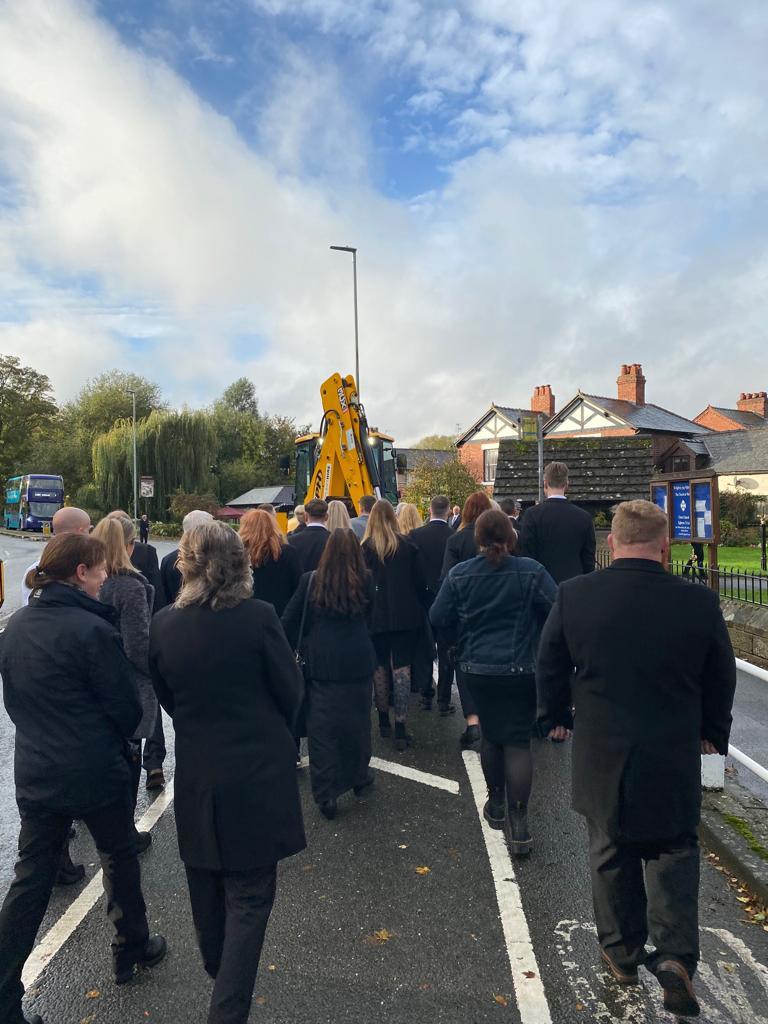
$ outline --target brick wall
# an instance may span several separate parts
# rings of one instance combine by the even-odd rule
[[[738,423],[719,412],[711,406],[695,417],[694,422],[715,431],[727,431],[735,429],[746,429],[743,424]]]
[[[736,656],[768,670],[768,608],[750,605],[743,602],[722,599],[721,606]]]
[[[483,455],[482,442],[476,442],[468,441],[459,448],[459,459],[479,483],[483,481]],[[491,493],[493,486],[485,488]]]

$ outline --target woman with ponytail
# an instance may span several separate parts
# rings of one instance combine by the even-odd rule
[[[541,630],[557,593],[556,585],[541,563],[515,555],[517,535],[505,513],[490,509],[478,516],[473,531],[480,554],[456,565],[448,572],[429,615],[435,627],[457,630],[456,662],[476,704],[482,729],[481,760],[489,795],[483,814],[493,829],[506,829],[511,850],[518,857],[532,851],[527,816],[533,768],[529,742],[536,715],[535,662]]]

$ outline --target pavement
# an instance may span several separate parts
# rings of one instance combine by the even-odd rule
[[[415,747],[402,755],[374,734],[376,784],[364,798],[343,797],[336,821],[327,822],[312,804],[307,769],[298,774],[308,838],[307,851],[280,864],[278,893],[260,968],[251,1022],[318,1024],[382,1020],[390,1024],[481,1024],[503,1020],[518,1024],[640,1024],[673,1021],[662,1009],[659,985],[643,969],[639,988],[618,989],[597,961],[583,824],[569,808],[570,746],[536,742],[534,750],[536,776],[530,812],[535,849],[529,861],[511,861],[502,834],[488,829],[479,814],[484,795],[477,753],[459,753],[460,716],[444,719],[413,708],[409,724]],[[56,889],[29,965],[29,1008],[41,1013],[47,1024],[204,1024],[211,988],[196,949],[183,869],[178,857],[171,790],[153,801],[142,786],[138,816],[155,814],[152,848],[142,857],[143,884],[152,929],[167,935],[170,952],[165,962],[118,990],[110,980],[109,934],[93,845],[81,826],[73,846],[73,859],[86,863],[87,881],[71,889]],[[764,1024],[768,1019],[768,936],[751,894],[732,882],[731,868],[710,855],[703,858],[701,891],[702,963],[696,981],[704,1024]],[[0,710],[0,895],[10,882],[18,821],[12,791],[12,725]],[[760,694],[739,681],[735,718],[762,722]],[[174,777],[173,729],[166,719],[169,753],[165,768],[170,783]],[[746,805],[759,798],[745,787]]]

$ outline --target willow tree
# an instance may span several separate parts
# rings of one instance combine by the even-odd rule
[[[211,489],[211,465],[215,463],[217,446],[215,433],[209,416],[204,412],[167,412],[155,411],[137,424],[137,460],[139,476],[154,477],[155,495],[150,501],[140,499],[141,511],[147,511],[153,519],[163,519],[167,517],[170,498],[176,491],[203,492]],[[102,495],[105,507],[132,510],[133,483],[132,420],[119,420],[111,430],[97,437],[93,444],[94,480]]]

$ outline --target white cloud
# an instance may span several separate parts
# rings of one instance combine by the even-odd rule
[[[8,177],[10,202],[0,208],[0,265],[7,277],[0,347],[48,371],[64,398],[101,368],[133,365],[160,381],[173,402],[204,402],[245,371],[254,378],[264,408],[318,419],[317,385],[330,371],[353,367],[351,271],[348,258],[328,251],[329,243],[359,245],[362,386],[371,419],[403,441],[472,422],[489,402],[525,403],[535,383],[551,382],[562,402],[578,387],[611,395],[621,362],[644,362],[650,399],[693,414],[710,401],[728,405],[740,391],[764,386],[763,309],[768,259],[765,244],[766,87],[764,61],[767,16],[757,0],[746,0],[726,16],[694,3],[540,0],[444,3],[409,0],[268,0],[269,11],[311,19],[324,33],[352,36],[376,75],[416,81],[405,114],[425,130],[412,133],[416,148],[435,147],[445,161],[448,183],[406,203],[384,197],[371,185],[376,157],[358,95],[326,52],[288,44],[257,121],[258,147],[248,147],[229,119],[211,110],[167,64],[127,48],[85,2],[13,0],[0,7],[0,173]],[[237,340],[244,333],[264,339],[252,356]],[[445,128],[428,119],[450,108]],[[218,39],[209,52],[225,57]]]

